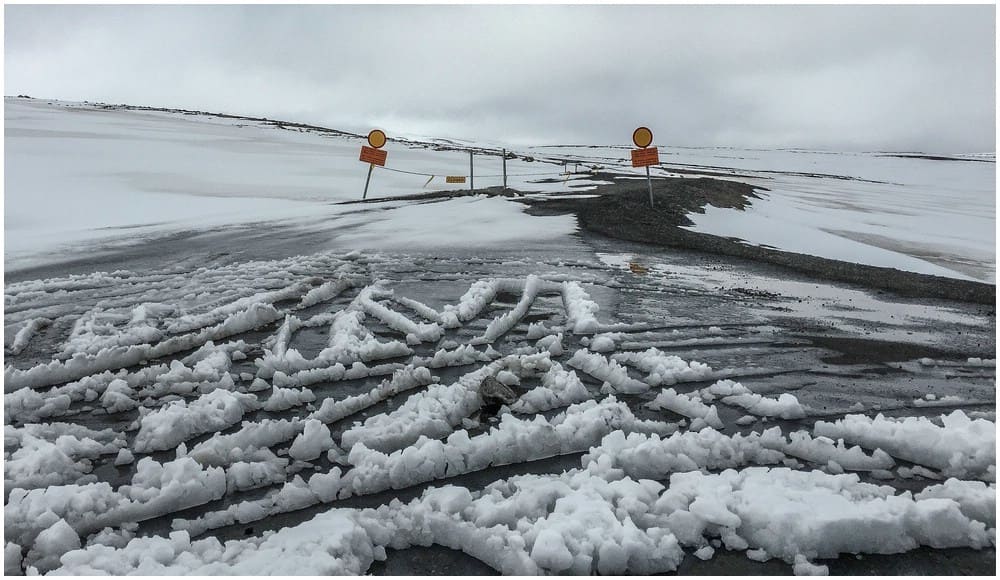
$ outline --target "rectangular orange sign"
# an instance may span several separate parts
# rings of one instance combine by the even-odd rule
[[[637,149],[631,150],[632,167],[641,167],[658,164],[659,163],[658,154],[658,149],[654,147],[649,148]]]
[[[446,183],[466,183],[466,176],[446,176]]]
[[[362,146],[360,157],[360,161],[377,165],[384,166],[387,158],[387,152],[384,150],[374,148],[366,146]]]

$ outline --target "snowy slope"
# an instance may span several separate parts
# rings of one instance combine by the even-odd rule
[[[99,108],[92,105],[7,98],[5,102],[5,256],[8,269],[59,260],[93,248],[81,242],[108,244],[110,238],[127,242],[184,230],[203,230],[248,223],[296,225],[337,231],[352,228],[350,243],[368,245],[482,243],[531,238],[533,232],[542,239],[574,231],[575,223],[570,218],[529,218],[517,206],[501,200],[459,200],[434,204],[436,211],[369,213],[351,219],[360,208],[329,205],[361,198],[367,166],[357,160],[363,138],[279,128],[257,122],[201,115]],[[428,176],[377,169],[368,197],[400,196],[445,189],[460,190],[467,186],[445,183],[443,176],[468,174],[468,154],[389,143],[389,168],[437,175],[424,189]],[[530,191],[557,191],[591,183],[585,180],[533,183],[540,179],[557,177],[562,167],[514,160],[508,161],[509,186]],[[476,162],[476,188],[500,185],[500,158],[480,156]],[[415,237],[385,236],[390,232],[402,232]],[[487,234],[481,241],[471,234],[478,231]],[[374,207],[400,207],[401,203]]]
[[[747,182],[769,189],[746,210],[708,208],[704,214],[690,214],[696,231],[743,239],[751,243],[824,257],[957,278],[995,282],[996,167],[994,154],[949,155],[947,159],[930,159],[914,154],[824,152],[797,150],[750,150],[734,148],[701,148],[661,147],[660,159],[664,166],[654,171],[654,175],[702,174]],[[627,147],[537,147],[538,156],[558,161],[568,159],[604,165],[610,169],[640,174],[626,165]]]
[[[399,247],[411,244],[496,243],[511,240],[543,239],[571,232],[576,225],[569,218],[532,218],[503,200],[451,201],[427,205],[393,204],[394,211],[359,214],[357,208],[329,203],[360,199],[367,167],[358,161],[359,137],[215,116],[102,108],[94,105],[9,98],[5,100],[5,233],[7,270],[59,260],[111,243],[125,243],[178,231],[215,229],[239,224],[284,225],[330,232],[335,246]],[[783,249],[849,261],[965,279],[995,281],[995,157],[991,154],[954,156],[946,160],[875,153],[840,153],[794,150],[662,147],[655,175],[724,177],[768,188],[746,211],[708,207],[704,214],[692,214],[693,229]],[[445,183],[444,175],[468,175],[469,154],[447,148],[470,147],[499,151],[502,143],[397,135],[405,142],[390,142],[387,169],[376,169],[369,197],[399,196],[467,186]],[[509,186],[525,191],[550,192],[586,191],[599,183],[586,174],[562,175],[562,171],[595,167],[625,175],[644,175],[628,165],[628,146],[509,147],[521,157],[508,161]],[[475,156],[476,188],[501,185],[500,156]]]

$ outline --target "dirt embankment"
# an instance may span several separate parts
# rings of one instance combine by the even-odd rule
[[[645,180],[622,180],[604,175],[613,184],[601,186],[595,191],[597,197],[568,199],[522,200],[529,205],[528,212],[534,215],[575,214],[582,228],[614,238],[663,246],[690,249],[761,261],[782,266],[829,280],[852,283],[871,288],[891,291],[904,296],[947,299],[994,305],[996,301],[996,285],[908,272],[890,268],[871,266],[748,245],[734,239],[681,229],[693,223],[686,217],[689,212],[704,213],[704,206],[743,208],[758,197],[754,187],[744,183],[706,178],[693,179],[665,178],[653,180],[654,207],[650,208],[648,189]]]

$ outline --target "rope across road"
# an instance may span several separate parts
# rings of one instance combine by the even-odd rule
[[[376,166],[377,169],[407,174],[431,177],[436,177],[450,174],[434,173],[429,173],[412,171],[380,166]],[[521,174],[508,173],[506,177],[521,177],[532,176],[555,175],[564,175],[564,172],[554,172],[523,173]],[[488,178],[503,177],[503,175],[501,174],[482,175],[476,174],[476,177]]]

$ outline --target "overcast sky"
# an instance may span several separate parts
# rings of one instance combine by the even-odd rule
[[[979,6],[153,6],[6,5],[5,94],[199,109],[301,121],[364,132],[374,125],[391,132],[484,139],[524,144],[628,144],[635,125],[649,125],[659,145],[798,147],[852,150],[994,151],[995,145],[995,6]]]

